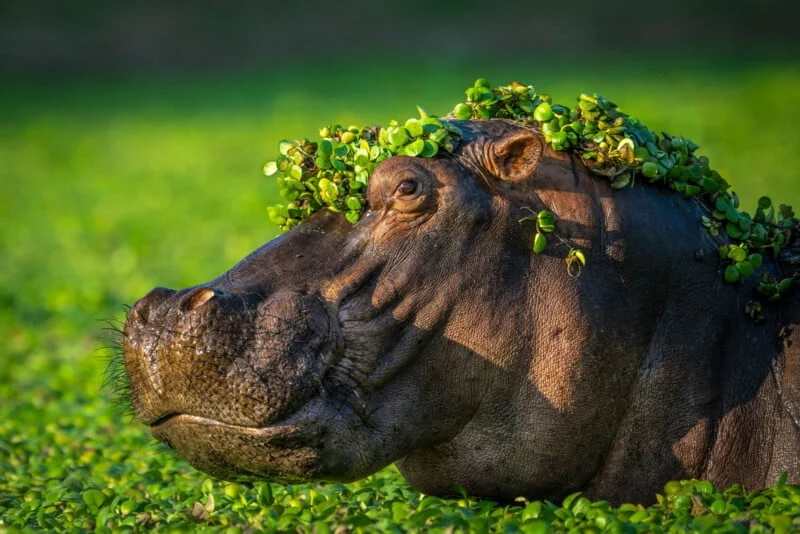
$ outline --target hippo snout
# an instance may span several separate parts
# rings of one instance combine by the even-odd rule
[[[267,427],[293,414],[318,393],[323,376],[335,358],[341,344],[334,316],[320,297],[284,290],[268,295],[230,293],[215,287],[203,286],[179,291],[157,287],[133,305],[126,321],[123,344],[126,369],[130,379],[132,405],[138,419],[152,428],[154,435],[181,451],[181,441],[191,441],[191,434],[181,422],[189,422],[255,429]]]

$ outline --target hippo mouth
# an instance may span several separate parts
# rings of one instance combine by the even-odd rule
[[[211,418],[181,413],[171,413],[147,425],[153,435],[164,436],[168,435],[175,427],[189,425],[201,427],[222,427],[237,432],[248,433],[264,437],[270,437],[280,435],[287,435],[297,429],[293,426],[280,422],[265,426],[255,427],[232,424]]]
[[[203,287],[184,291],[156,290],[131,308],[123,339],[126,371],[130,377],[132,406],[138,419],[148,427],[152,435],[180,453],[195,467],[222,478],[237,480],[249,474],[287,480],[302,480],[315,470],[320,431],[313,431],[329,387],[325,385],[329,370],[340,359],[343,349],[338,330],[338,321],[321,297],[282,290],[265,297],[235,295]]]
[[[319,398],[315,397],[300,409],[285,419],[262,426],[249,426],[229,423],[210,417],[174,412],[162,416],[148,424],[151,434],[183,456],[193,467],[219,478],[241,482],[265,478],[284,483],[296,483],[318,478],[326,430],[320,426],[319,407]]]

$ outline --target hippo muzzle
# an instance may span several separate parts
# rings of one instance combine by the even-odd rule
[[[138,419],[148,425],[154,437],[171,446],[198,468],[224,478],[237,478],[249,472],[281,478],[304,478],[314,471],[316,461],[314,427],[298,423],[315,409],[312,399],[321,394],[323,377],[338,355],[341,343],[336,320],[320,297],[286,290],[276,292],[264,298],[256,292],[242,295],[204,286],[180,291],[156,288],[136,303],[130,311],[124,330],[125,365],[130,378],[133,408]]]

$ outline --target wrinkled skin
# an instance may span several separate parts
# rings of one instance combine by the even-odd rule
[[[767,307],[765,324],[756,326],[741,312],[751,290],[723,283],[715,242],[699,223],[703,206],[664,189],[644,185],[613,192],[604,180],[591,176],[577,158],[549,150],[538,135],[500,121],[460,123],[466,136],[456,156],[433,159],[394,157],[378,166],[368,186],[369,211],[355,226],[327,210],[263,246],[216,280],[178,292],[157,288],[134,305],[125,326],[124,349],[135,415],[199,469],[229,480],[257,476],[280,480],[355,480],[394,462],[412,485],[430,494],[447,494],[457,482],[473,495],[507,500],[519,496],[556,499],[577,490],[612,501],[650,501],[668,479],[699,477],[725,486],[738,481],[753,489],[773,484],[783,470],[800,483],[800,338],[787,350],[777,333],[781,326],[796,324],[800,311],[798,301]],[[555,212],[558,232],[541,255],[532,254],[530,245],[536,224],[522,221],[527,208]],[[570,246],[584,250],[588,263],[579,277],[569,276],[564,260]]]

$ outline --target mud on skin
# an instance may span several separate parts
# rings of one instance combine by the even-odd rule
[[[794,333],[788,349],[776,336],[781,326],[797,324],[800,308],[797,298],[766,310],[764,324],[754,325],[740,310],[752,287],[722,286],[715,243],[699,223],[704,208],[670,191],[641,187],[616,191],[591,177],[579,159],[552,151],[538,135],[500,120],[463,122],[464,141],[455,154],[428,159],[397,156],[380,163],[369,181],[367,213],[356,225],[326,210],[252,253],[217,280],[179,291],[156,288],[134,305],[125,325],[124,349],[133,407],[138,419],[197,468],[223,478],[262,477],[284,480],[354,480],[395,462],[412,486],[430,494],[447,494],[455,482],[474,495],[506,500],[519,496],[556,499],[579,489],[596,500],[648,502],[667,480],[698,477],[726,486],[739,481],[751,490],[769,485],[785,470],[794,484],[800,482],[800,341]],[[535,226],[519,222],[527,208],[554,212],[563,242],[554,242],[539,256],[530,251]],[[573,245],[586,252],[587,265],[579,278],[570,277],[562,260]],[[763,267],[777,273],[782,267],[769,263]]]

